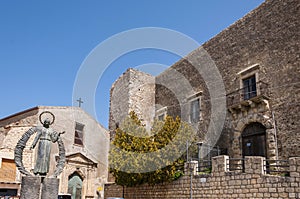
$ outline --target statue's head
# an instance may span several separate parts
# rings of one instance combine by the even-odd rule
[[[50,126],[50,122],[51,123],[49,118],[46,118],[43,123],[43,126],[47,128]]]

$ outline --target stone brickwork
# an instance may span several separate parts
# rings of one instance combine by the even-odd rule
[[[143,119],[145,125],[148,127],[150,126],[154,118],[155,114],[155,99],[154,95],[148,95],[155,92],[155,78],[148,74],[132,69],[128,69],[112,86],[110,93],[110,113],[109,128],[112,132],[116,127],[116,125],[121,125],[125,117],[127,117],[130,111],[135,111],[140,118]]]
[[[155,105],[159,108],[164,107],[171,116],[180,116],[184,121],[189,121],[189,97],[201,91],[201,118],[197,124],[199,128],[199,140],[203,141],[203,138],[208,130],[211,116],[210,92],[204,79],[195,68],[194,64],[205,65],[207,60],[202,57],[201,49],[205,49],[218,68],[223,80],[226,92],[227,111],[225,124],[217,145],[227,150],[230,157],[240,158],[244,155],[243,146],[243,130],[252,123],[261,123],[265,128],[265,156],[269,159],[284,159],[300,155],[300,136],[299,132],[300,126],[300,91],[299,87],[300,67],[299,47],[300,45],[299,0],[266,0],[263,4],[205,43],[186,57],[180,60],[155,78],[155,91],[148,89],[141,95],[130,100],[127,95],[133,90],[138,89],[140,84],[123,87],[131,82],[128,78],[134,70],[128,71],[116,81],[112,88],[116,97],[111,97],[110,111],[115,118],[110,117],[110,124],[114,124],[119,121],[119,116],[128,113],[130,101],[135,104],[130,106],[144,118],[148,118],[150,124],[153,111],[150,116],[145,116],[143,101],[155,96],[155,103],[147,103],[148,108],[152,109]],[[257,96],[249,100],[243,98],[243,80],[252,76],[256,77]],[[185,96],[179,96],[173,91],[185,88],[179,83],[182,79],[187,80],[192,89],[180,93],[185,93]],[[173,75],[175,71],[180,74],[180,79]],[[146,76],[140,75],[144,82]],[[191,60],[195,60],[192,65]],[[113,130],[112,125],[109,130]]]
[[[300,2],[297,0],[267,0],[266,2],[203,45],[217,65],[225,83],[227,94],[234,92],[241,88],[241,78],[250,74],[256,74],[257,80],[266,83],[265,88],[260,84],[261,96],[266,98],[259,103],[246,106],[242,105],[228,114],[229,125],[225,127],[224,132],[229,131],[229,135],[223,135],[227,140],[230,156],[241,157],[241,130],[250,122],[256,121],[264,124],[268,130],[267,137],[268,158],[274,158],[276,147],[274,141],[276,138],[273,130],[277,130],[278,147],[279,157],[284,159],[293,156],[299,156],[300,152],[299,143],[300,139],[298,131],[300,126],[299,103],[300,96],[299,81],[300,64],[299,53],[300,40],[299,29],[300,25],[299,20],[300,15],[299,10]],[[245,71],[245,69],[258,63],[257,71]]]
[[[264,157],[246,157],[245,164],[245,173],[238,173],[233,171],[229,171],[227,162],[229,158],[228,156],[219,156],[214,158],[212,162],[213,172],[208,176],[193,176],[192,185],[192,194],[193,198],[211,198],[215,199],[232,198],[255,198],[259,199],[272,198],[300,198],[300,178],[299,174],[300,168],[300,158],[290,158],[290,163],[289,170],[291,170],[290,177],[274,176],[265,174],[264,163]],[[105,198],[110,197],[123,197],[123,191],[125,199],[164,199],[168,198],[184,199],[190,197],[190,176],[185,176],[171,183],[166,183],[152,186],[144,185],[136,187],[124,187],[111,184],[105,186]]]
[[[204,79],[195,68],[194,64],[206,67],[208,63],[201,52],[205,49],[217,67],[222,77],[226,92],[226,101],[226,120],[218,143],[218,147],[227,149],[227,154],[232,158],[242,158],[247,152],[256,155],[263,152],[265,157],[270,160],[281,159],[290,159],[290,177],[265,175],[264,159],[256,157],[246,157],[244,173],[229,170],[227,163],[227,156],[213,158],[213,173],[208,177],[194,176],[192,192],[194,198],[300,198],[299,158],[290,158],[300,156],[300,136],[299,132],[300,126],[300,50],[300,0],[266,0],[260,6],[208,41],[155,78],[155,92],[149,92],[143,96],[155,96],[155,108],[166,110],[170,116],[179,116],[185,121],[189,121],[189,100],[193,95],[200,94],[200,103],[201,117],[197,124],[199,128],[199,141],[202,141],[208,131],[211,118],[211,94]],[[111,184],[105,187],[106,197],[123,197],[122,192],[127,199],[139,198],[137,199],[190,198],[190,187],[189,176],[186,176],[175,182],[150,186],[145,185],[133,188],[125,187],[124,188]],[[250,98],[245,97],[244,80],[250,77],[255,77],[256,92],[255,96]],[[263,130],[255,135],[255,141],[251,142],[246,141],[246,128],[254,124],[261,125]],[[110,109],[111,113],[117,110],[121,105],[127,105],[129,101],[119,101],[111,99]],[[180,82],[187,81],[192,88],[186,91]],[[118,82],[125,80],[126,73],[111,88],[116,91]],[[133,107],[139,110],[139,101],[134,101],[138,105]],[[174,71],[180,74],[180,78],[173,75]],[[185,96],[177,94],[183,92]],[[257,133],[253,127],[252,132]]]

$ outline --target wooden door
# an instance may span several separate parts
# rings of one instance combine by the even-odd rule
[[[244,130],[242,134],[242,144],[243,156],[261,156],[265,157],[267,156],[266,149],[266,129],[262,124],[258,123],[254,122],[256,123],[250,123]]]

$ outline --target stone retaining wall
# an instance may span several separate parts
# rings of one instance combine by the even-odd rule
[[[196,175],[192,176],[192,198],[212,198],[216,199],[231,198],[258,198],[262,199],[267,198],[300,198],[300,157],[289,158],[289,167],[290,175],[289,177],[265,174],[264,162],[264,158],[254,156],[245,158],[245,173],[229,171],[228,162],[229,156],[219,156],[212,159],[212,173],[206,176]],[[123,197],[126,199],[165,199],[170,198],[183,199],[190,198],[191,190],[190,185],[191,179],[189,175],[187,175],[178,180],[171,183],[167,183],[151,186],[147,185],[143,185],[135,187],[124,187],[113,184],[107,184],[105,187],[105,198],[110,197]]]

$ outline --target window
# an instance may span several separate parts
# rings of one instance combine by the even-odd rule
[[[197,98],[193,100],[190,103],[190,122],[195,123],[197,123],[200,119],[200,98]]]
[[[165,120],[165,118],[167,115],[167,107],[163,107],[159,109],[156,111],[156,119],[160,120],[161,121]]]
[[[75,127],[75,131],[74,144],[78,145],[83,146],[83,135],[84,125],[76,122]]]
[[[243,92],[244,100],[247,100],[256,96],[257,96],[256,79],[255,75],[253,75],[245,79],[243,79]]]
[[[165,114],[162,114],[158,116],[158,120],[163,121],[165,118]]]

